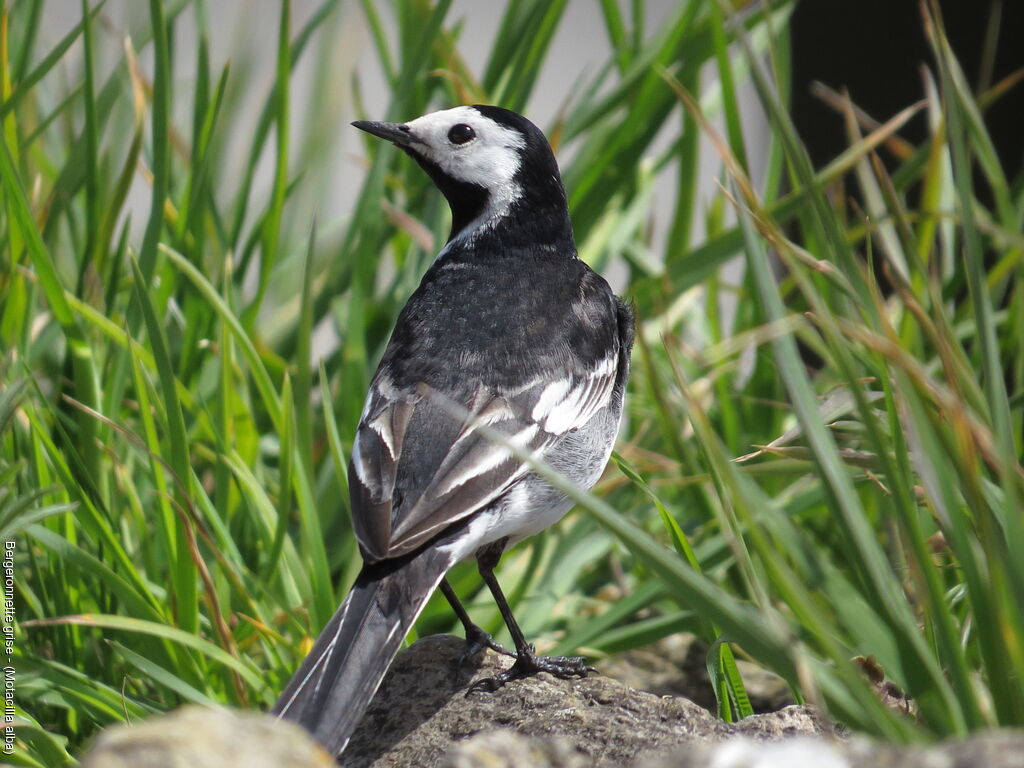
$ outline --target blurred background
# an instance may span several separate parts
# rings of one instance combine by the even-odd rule
[[[342,3],[325,21],[314,44],[317,52],[298,61],[291,77],[292,110],[290,155],[298,161],[314,156],[318,159],[295,198],[294,209],[308,218],[290,217],[286,225],[295,231],[308,228],[314,215],[327,236],[339,229],[357,196],[365,168],[360,156],[362,140],[348,124],[354,119],[379,119],[388,112],[391,97],[366,16],[355,3]],[[196,14],[205,16],[211,65],[218,68],[229,62],[243,75],[229,82],[226,97],[233,105],[233,116],[241,127],[256,120],[267,93],[273,87],[278,5],[274,0],[256,0],[250,3],[227,2],[185,6],[176,22],[173,74],[176,92],[188,93],[196,86],[196,48],[199,38]],[[599,7],[593,2],[566,2],[523,112],[545,130],[556,123],[571,101],[573,88],[597,73],[613,51]],[[502,18],[503,2],[453,1],[446,17],[461,28],[459,52],[470,72],[482,73]],[[110,0],[103,8],[102,40],[96,51],[97,73],[108,74],[121,62],[121,39],[150,25],[145,4],[123,0]],[[56,44],[80,19],[80,10],[72,3],[47,3],[39,35],[45,46]],[[748,83],[742,87],[742,103],[751,113],[745,129],[758,172],[764,173],[767,125]],[[665,245],[675,186],[673,176],[667,172],[661,176],[651,215],[652,236],[660,251]],[[668,20],[677,4],[669,0],[646,2],[640,24],[648,36]],[[269,195],[273,179],[273,153],[268,145],[258,160],[252,190],[256,199]],[[133,186],[127,203],[140,238],[150,191],[140,178]],[[242,175],[248,161],[244,142],[225,142],[223,176]],[[313,0],[294,0],[291,23],[298,29],[323,5]],[[680,127],[679,115],[669,118],[652,146],[663,152]],[[73,46],[64,62],[70,79],[80,76],[82,61]],[[381,13],[382,33],[391,45],[397,45],[394,16]],[[192,105],[185,99],[177,99],[174,107],[177,123],[187,124]],[[701,175],[701,195],[705,198],[717,191],[713,174],[707,171]],[[145,72],[152,73],[152,59],[143,51],[139,61]],[[712,150],[705,140],[700,150],[706,161],[713,158]],[[353,83],[359,83],[360,109],[353,100]],[[389,116],[397,120],[411,119],[419,115]],[[567,161],[573,154],[572,146],[563,149]]]
[[[881,120],[922,97],[920,70],[930,57],[918,2],[804,0],[795,7],[790,29],[793,41],[791,113],[815,163],[820,165],[839,154],[846,143],[840,118],[811,87],[816,82],[835,90],[846,89],[865,113]],[[366,18],[355,3],[343,4],[328,19],[316,43],[322,53],[299,60],[292,74],[294,109],[291,153],[299,158],[308,140],[301,129],[308,115],[315,115],[319,176],[299,190],[299,199],[328,226],[350,207],[358,191],[359,139],[347,126],[354,119],[372,119],[387,112],[390,97]],[[255,121],[263,99],[273,84],[278,4],[272,0],[186,5],[176,25],[175,90],[190,91],[196,82],[197,13],[205,17],[211,63],[218,68],[231,61],[247,76],[228,84],[228,98],[235,102],[239,124]],[[552,125],[568,104],[574,84],[598,70],[608,58],[612,45],[596,0],[567,2],[524,113],[544,129]],[[962,62],[967,79],[983,90],[1024,66],[1024,50],[1013,43],[1024,30],[1024,4],[1002,0],[940,0],[951,46]],[[482,72],[503,12],[503,3],[454,0],[447,16],[462,27],[459,50],[471,72]],[[96,70],[105,76],[120,64],[122,39],[150,24],[145,4],[128,0],[108,0],[103,9],[102,37],[96,51]],[[991,106],[987,121],[996,149],[1010,171],[1019,171],[1024,158],[1020,137],[1024,132],[1024,91],[1015,87]],[[760,179],[766,160],[768,126],[750,83],[739,83],[739,96],[754,177]],[[56,44],[80,19],[80,9],[70,2],[45,3],[38,43],[45,48]],[[671,0],[645,2],[642,24],[647,36],[666,21],[677,4]],[[652,221],[656,238],[665,236],[673,189],[667,178],[659,189]],[[705,139],[701,148],[701,197],[715,193],[713,151]],[[242,141],[226,145],[224,174],[241,173],[247,161]],[[255,190],[268,195],[273,173],[271,151],[266,149],[256,169]],[[313,0],[292,1],[292,24],[300,28],[322,5]],[[138,180],[129,198],[139,230],[148,192]],[[81,52],[72,47],[63,62],[68,80],[80,76]],[[919,142],[924,136],[923,118],[909,123],[906,134]],[[351,97],[353,77],[360,81],[362,114],[357,114]],[[179,98],[175,117],[186,123],[191,105]],[[394,18],[383,13],[384,34],[395,40]],[[679,127],[678,118],[667,122],[659,148]],[[142,52],[142,67],[152,73],[148,52]]]

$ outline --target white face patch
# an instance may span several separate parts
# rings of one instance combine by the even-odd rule
[[[499,124],[468,105],[428,114],[406,123],[412,137],[419,140],[408,148],[438,166],[445,174],[458,181],[476,185],[487,189],[489,193],[487,208],[459,234],[456,240],[466,239],[504,215],[512,203],[520,197],[522,191],[513,180],[521,165],[520,150],[526,147],[526,140],[518,131]],[[475,135],[472,139],[460,144],[449,140],[449,132],[457,125],[469,126]]]
[[[520,166],[520,150],[527,146],[524,137],[517,131],[501,125],[468,106],[461,106],[422,116],[407,123],[411,135],[424,143],[413,144],[410,148],[436,164],[448,175],[456,180],[481,186],[493,192],[509,186]],[[452,143],[448,134],[455,125],[468,125],[476,136],[463,144]]]

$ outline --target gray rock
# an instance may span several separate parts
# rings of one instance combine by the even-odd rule
[[[771,713],[769,722],[756,726],[758,715],[737,726],[724,723],[690,700],[641,692],[599,674],[583,679],[561,680],[546,674],[508,684],[495,692],[467,692],[472,682],[508,667],[512,660],[489,651],[460,665],[465,641],[448,635],[424,638],[399,655],[340,761],[348,768],[455,765],[461,766],[622,766],[696,740],[721,739],[740,732],[770,739],[796,732],[817,734],[825,732],[821,721],[804,708],[790,707],[788,714]],[[502,762],[501,754],[515,754],[514,748],[534,755],[530,763]],[[505,732],[496,738],[493,731]]]
[[[102,733],[82,760],[79,768],[279,768],[286,765],[295,768],[329,768],[336,764],[300,727],[265,714],[188,706],[166,715],[158,716],[137,724],[112,727]]]
[[[791,706],[728,725],[688,699],[639,691],[601,675],[564,681],[545,674],[511,683],[494,692],[473,692],[471,683],[508,667],[512,660],[489,651],[463,663],[464,640],[449,636],[430,636],[399,654],[340,762],[350,768],[406,768],[589,768],[594,765],[621,768],[996,768],[1024,768],[1024,733],[1003,731],[925,748],[884,745],[861,739],[837,738],[831,724],[808,706]],[[132,726],[115,726],[102,734],[82,760],[81,768],[327,768],[336,764],[298,727],[267,715],[188,707]]]
[[[562,737],[537,738],[524,736],[512,731],[504,729],[477,734],[452,747],[442,758],[441,768],[533,768],[588,768],[591,764],[590,758],[577,749],[570,740]]]
[[[832,739],[837,738],[834,724],[810,706],[790,705],[779,710],[755,715],[725,726],[729,736],[743,736],[759,742],[778,741],[811,734],[825,736]]]

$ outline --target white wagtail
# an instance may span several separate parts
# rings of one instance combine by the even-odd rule
[[[397,145],[419,163],[448,200],[453,217],[450,237],[403,309],[368,392],[353,446],[349,475],[354,527],[365,564],[351,591],[275,705],[275,714],[302,724],[333,754],[341,753],[413,622],[439,584],[465,627],[472,649],[495,643],[471,622],[444,576],[455,563],[474,556],[514,640],[516,660],[510,671],[484,682],[490,687],[543,670],[562,676],[587,674],[583,659],[538,657],[518,626],[492,571],[505,548],[559,521],[572,503],[493,437],[495,432],[583,487],[592,487],[606,466],[619,426],[633,337],[633,313],[577,255],[559,168],[544,134],[526,118],[500,107],[473,105],[432,113],[404,124],[358,121],[353,126]]]

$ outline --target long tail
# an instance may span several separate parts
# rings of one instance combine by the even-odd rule
[[[410,558],[383,562],[364,567],[346,599],[319,636],[313,648],[273,707],[272,713],[302,725],[334,756],[341,753],[370,702],[401,643],[431,595],[452,563],[449,556],[429,547]]]

